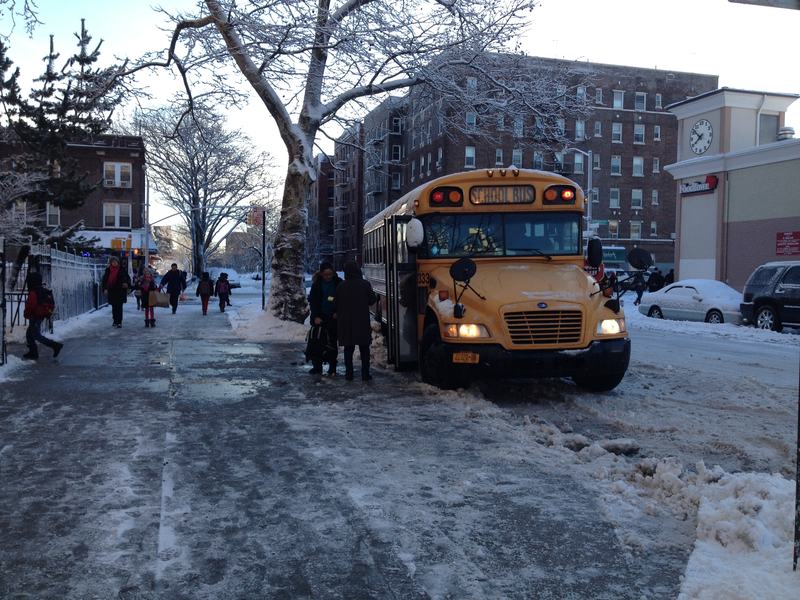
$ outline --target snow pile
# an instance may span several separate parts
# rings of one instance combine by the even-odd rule
[[[718,482],[702,487],[698,515],[697,540],[688,564],[679,600],[701,599],[740,600],[760,598],[795,600],[800,596],[800,572],[792,572],[792,518],[794,511],[794,483],[780,476],[757,473],[725,474]]]
[[[0,382],[8,380],[14,371],[15,371],[25,364],[26,364],[23,360],[15,356],[8,355],[6,364],[0,366]]]
[[[248,341],[263,341],[268,339],[299,343],[304,343],[308,332],[308,325],[294,322],[281,320],[275,317],[267,310],[261,310],[260,297],[254,302],[238,304],[228,308],[226,313],[234,333],[239,337]]]

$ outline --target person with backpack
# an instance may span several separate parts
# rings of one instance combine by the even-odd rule
[[[229,304],[229,298],[231,294],[231,289],[227,273],[221,273],[214,287],[214,296],[219,298],[219,302],[220,312],[224,312],[225,306]]]
[[[146,271],[142,277],[142,282],[140,286],[142,307],[145,313],[145,327],[155,327],[155,315],[154,310],[155,306],[150,304],[150,293],[158,291],[158,287],[155,282],[151,273]]]
[[[113,327],[122,328],[123,312],[123,304],[127,302],[127,296],[131,285],[131,281],[127,271],[120,266],[120,262],[117,257],[112,256],[102,278],[102,286],[103,292],[107,295],[108,301],[112,308]]]
[[[336,295],[335,306],[338,329],[338,344],[344,347],[345,369],[345,378],[348,382],[353,380],[353,358],[355,346],[359,346],[359,351],[361,363],[361,377],[364,382],[372,379],[370,372],[370,346],[372,335],[369,307],[375,303],[377,298],[369,282],[363,279],[361,271],[357,264],[351,260],[344,264],[345,281],[339,285]]]
[[[27,276],[28,294],[23,316],[28,320],[28,327],[26,331],[26,340],[28,347],[28,352],[21,357],[25,360],[37,360],[39,357],[37,341],[52,349],[54,358],[58,356],[64,344],[45,337],[41,332],[41,325],[44,320],[51,317],[55,310],[55,303],[52,291],[42,286],[42,277],[40,273],[32,272]]]
[[[214,283],[210,278],[210,274],[207,272],[203,272],[201,276],[201,281],[197,284],[196,295],[200,297],[202,306],[202,314],[207,315],[208,306],[210,297],[214,294]]]
[[[313,366],[309,373],[315,375],[322,374],[323,358],[328,358],[328,375],[336,375],[338,349],[337,344],[337,329],[336,300],[338,288],[342,281],[333,268],[330,262],[325,261],[320,264],[319,271],[313,276],[309,297],[312,331],[316,328],[320,328],[320,347],[332,348],[332,357],[319,354],[310,357]]]
[[[170,298],[170,304],[172,308],[172,314],[176,313],[177,308],[180,296],[186,287],[186,280],[181,271],[179,271],[176,263],[172,263],[171,268],[162,278],[159,286],[159,290],[166,288]]]

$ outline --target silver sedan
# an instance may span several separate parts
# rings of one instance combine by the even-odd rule
[[[742,294],[722,282],[708,279],[687,279],[667,286],[657,292],[646,294],[638,308],[641,313],[650,317],[679,320],[700,321],[711,323],[726,323],[741,324],[741,317],[739,306],[742,300]]]

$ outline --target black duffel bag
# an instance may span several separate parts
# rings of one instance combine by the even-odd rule
[[[338,352],[335,342],[329,340],[328,332],[325,325],[313,325],[307,334],[305,356],[307,362],[312,362],[317,361],[330,363],[335,360]]]

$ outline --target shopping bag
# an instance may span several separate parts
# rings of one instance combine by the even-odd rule
[[[169,295],[161,292],[156,291],[152,291],[149,293],[148,304],[151,307],[170,307]]]

